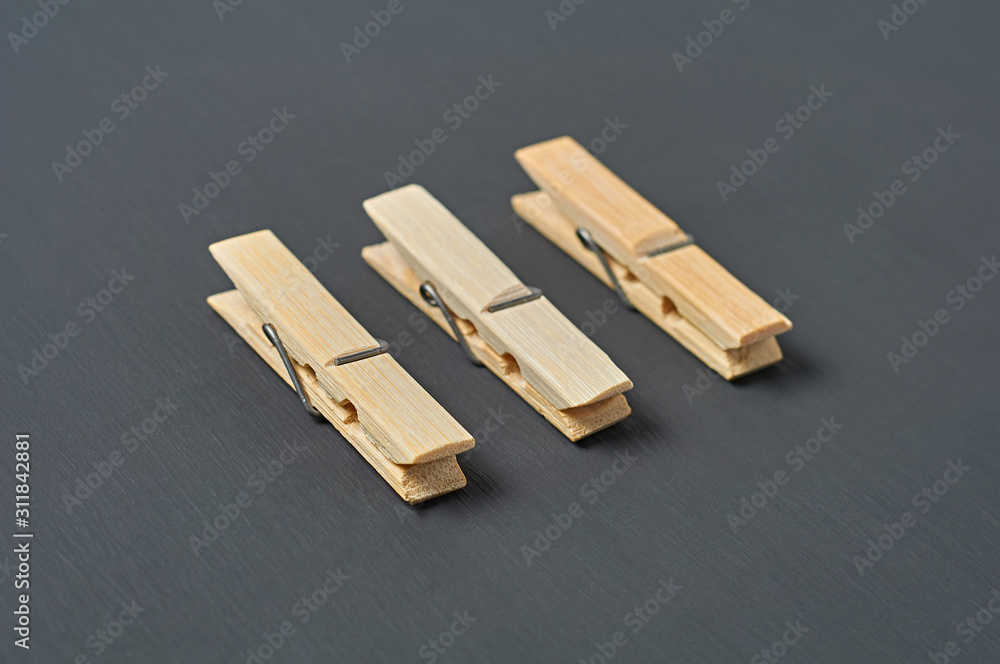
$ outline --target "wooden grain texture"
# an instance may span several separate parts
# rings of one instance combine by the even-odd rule
[[[500,378],[547,420],[571,440],[576,441],[612,425],[628,416],[631,410],[624,395],[620,394],[586,405],[562,410],[556,408],[525,380],[516,359],[510,355],[499,355],[483,338],[471,322],[458,316],[452,311],[461,332],[473,353],[491,371]],[[426,302],[418,292],[422,281],[389,241],[380,244],[366,247],[362,250],[362,256],[369,265],[426,315],[431,318],[450,336],[455,339],[454,333],[439,308]],[[463,370],[462,365],[450,370]]]
[[[379,344],[336,300],[305,267],[270,231],[264,230],[215,243],[210,248],[213,255],[261,320],[274,325],[290,356],[303,365],[311,367],[324,390],[339,404],[351,403],[356,410],[362,427],[378,448],[395,464],[421,463],[454,455],[474,446],[473,438],[387,353],[336,367],[333,360],[341,355],[375,347]]]
[[[791,329],[791,322],[765,302],[698,247],[693,245],[656,255],[656,251],[683,240],[685,235],[673,221],[660,212],[568,136],[520,149],[514,154],[527,173],[576,226],[588,230],[602,248],[658,294],[670,299],[677,310],[724,350],[741,348]]]
[[[561,314],[545,297],[494,312],[486,311],[493,303],[530,292],[512,271],[450,212],[423,188],[417,185],[409,185],[365,201],[365,210],[421,281],[430,281],[448,306],[460,317],[471,322],[486,342],[500,355],[510,354],[517,362],[524,379],[558,411],[594,404],[631,389],[632,383],[604,352]]]
[[[565,136],[522,148],[515,152],[515,157],[531,178],[545,191],[557,198],[571,218],[595,221],[592,232],[602,246],[615,248],[634,257],[640,257],[684,239],[685,234],[676,223],[623,181],[572,138]],[[601,220],[614,220],[614,224],[601,222]]]
[[[614,272],[627,296],[637,309],[673,337],[714,371],[728,380],[743,376],[778,362],[782,357],[780,347],[775,337],[769,337],[736,349],[723,349],[689,320],[680,314],[670,299],[655,293],[624,266],[605,253],[605,257]],[[512,196],[512,205],[515,211],[548,239],[572,257],[610,288],[611,282],[597,256],[578,240],[575,225],[560,212],[545,191]]]
[[[302,388],[310,402],[348,441],[401,497],[412,505],[466,487],[466,479],[453,455],[420,464],[404,465],[393,463],[373,444],[359,422],[356,410],[350,403],[342,405],[333,400],[319,384],[311,368],[293,364]],[[291,388],[292,384],[278,352],[262,331],[262,321],[252,310],[238,291],[233,290],[208,297],[207,302]],[[299,413],[298,403],[289,398],[289,407]]]
[[[709,337],[720,347],[727,350],[743,348],[792,329],[791,322],[733,276],[698,246],[690,245],[670,252],[638,260],[636,273],[651,290],[671,300],[681,314]]]
[[[778,664],[917,664],[955,639],[963,651],[951,664],[1000,663],[999,617],[965,645],[954,627],[989,602],[1000,570],[1000,445],[996,444],[1000,279],[994,277],[957,312],[944,297],[998,251],[996,164],[1000,3],[928,3],[886,42],[873,22],[900,6],[851,0],[802,8],[754,1],[717,42],[679,74],[669,55],[728,2],[584,4],[552,30],[538,1],[412,3],[348,63],[342,49],[379,3],[96,2],[68,3],[15,54],[2,58],[0,276],[3,304],[0,490],[11,535],[15,433],[31,433],[32,650],[15,648],[9,619],[0,662],[124,664],[256,664],[246,651],[263,649],[260,664],[429,662],[417,652],[465,611],[476,620],[434,664],[598,662],[617,630],[629,639],[608,664],[748,664],[799,620],[810,630]],[[642,316],[618,311],[592,336],[634,382],[629,418],[574,445],[491,374],[467,366],[456,344],[363,262],[360,248],[383,240],[360,207],[438,126],[447,138],[408,179],[433,191],[522,278],[539,287],[576,323],[615,295],[511,213],[509,195],[536,188],[510,155],[519,147],[568,132],[589,148],[617,113],[628,126],[598,157],[694,234],[721,264],[761,288],[791,287],[793,331],[779,338],[784,360],[733,385],[719,379],[690,405],[681,390],[709,369]],[[234,288],[205,249],[213,241],[269,227],[370,332],[393,343],[394,356],[478,441],[458,458],[469,485],[415,507],[404,502],[330,426],[304,415],[291,391],[206,303],[206,296]],[[771,135],[780,150],[723,205],[713,184]],[[932,142],[939,124],[963,135],[912,187],[898,166]],[[896,176],[906,181],[906,194],[851,243],[843,230]],[[788,142],[771,130],[823,80],[835,94]],[[170,76],[121,122],[107,105],[159,62]],[[248,164],[235,147],[262,128],[273,104],[299,116]],[[455,130],[440,118],[490,71],[503,85]],[[896,373],[885,359],[942,307],[950,321]],[[234,158],[242,171],[186,225],[177,209]],[[107,115],[117,128],[59,182],[52,167]],[[246,482],[284,441],[308,450],[257,494]],[[853,561],[909,511],[918,522],[861,577]],[[243,490],[253,501],[200,556],[189,545]],[[957,460],[972,468],[925,513],[910,502]],[[661,579],[684,587],[636,633],[622,619],[654,598]],[[80,330],[38,376],[23,381],[17,373],[60,334],[71,320]],[[790,478],[736,533],[729,522],[780,470]],[[121,268],[134,279],[93,317],[76,313]],[[0,608],[15,609],[16,543],[0,555]],[[94,638],[133,599],[146,610],[111,645]],[[350,578],[314,612],[294,613],[338,569]],[[798,456],[826,417],[845,425],[817,455]],[[18,35],[38,2],[8,4],[6,29]],[[580,489],[607,474],[618,479],[587,501]],[[553,536],[574,501],[585,511],[554,541]],[[295,631],[272,656],[268,649],[287,619]],[[178,406],[163,422],[151,419],[160,398]],[[694,220],[711,214],[712,244]],[[81,490],[90,495],[70,511],[63,500]],[[621,476],[619,453],[637,458]],[[526,562],[523,546],[547,548]],[[486,421],[502,407],[503,426]]]

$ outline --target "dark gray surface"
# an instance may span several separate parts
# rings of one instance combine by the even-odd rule
[[[29,431],[33,445],[32,650],[11,647],[12,578],[0,581],[4,625],[0,661],[239,662],[289,619],[295,628],[272,662],[424,662],[419,649],[466,611],[477,620],[437,661],[576,662],[624,631],[614,662],[748,662],[797,619],[810,630],[781,662],[919,662],[957,639],[962,664],[1000,659],[1000,617],[963,644],[955,624],[985,606],[997,579],[997,279],[957,312],[945,298],[998,249],[996,4],[929,1],[886,41],[876,25],[892,13],[891,2],[727,3],[586,2],[553,31],[544,13],[558,2],[411,3],[349,64],[338,45],[386,3],[242,3],[220,21],[210,1],[161,3],[71,2],[19,50],[0,54],[3,90],[0,172],[3,394],[0,490],[8,565],[11,561],[13,434]],[[769,300],[782,288],[796,295],[783,363],[754,377],[687,397],[703,365],[642,316],[616,312],[592,336],[634,381],[629,420],[578,445],[568,442],[486,370],[474,370],[439,329],[411,326],[412,306],[363,264],[358,251],[381,238],[360,203],[386,188],[383,172],[438,126],[449,136],[411,179],[433,192],[526,282],[538,285],[571,320],[582,324],[612,293],[535,232],[511,221],[508,197],[532,187],[511,156],[516,148],[566,133],[589,143],[608,118],[629,125],[600,159],[689,230],[714,257]],[[397,359],[469,430],[482,429],[496,409],[511,417],[461,460],[469,487],[416,510],[406,506],[332,427],[309,421],[279,378],[204,304],[205,296],[231,287],[206,250],[211,241],[269,227],[299,256],[309,256],[327,234],[340,245],[315,274],[374,335],[414,334]],[[853,245],[842,227],[900,174],[901,165],[949,126],[962,137]],[[179,408],[69,515],[63,498],[167,397]],[[723,203],[714,183],[772,135],[782,146],[740,191]],[[242,173],[188,225],[177,208],[232,158],[242,161]],[[50,164],[107,116],[117,129],[60,184]],[[681,74],[670,57],[728,5],[738,18]],[[918,523],[861,577],[851,559],[907,510]],[[896,374],[885,357],[941,307],[951,320]],[[216,542],[195,556],[188,540],[243,490],[252,502]],[[766,508],[734,533],[726,517],[779,469],[791,477]],[[297,118],[250,164],[236,146],[284,106]],[[529,567],[521,550],[574,501],[586,512]],[[70,321],[82,328],[44,371],[24,384],[17,369]],[[835,95],[788,141],[774,123],[823,83]],[[122,122],[110,103],[158,63],[169,76]],[[456,130],[441,114],[491,73],[502,86]],[[971,468],[926,515],[910,502],[957,458]],[[784,457],[814,433],[825,416],[845,428],[797,473]],[[135,280],[89,324],[76,310],[123,266]],[[350,579],[303,625],[292,606],[339,567]],[[670,577],[683,589],[637,634],[623,621]],[[252,472],[278,455],[282,440],[308,449],[259,494],[247,483]],[[133,600],[146,610],[101,655],[87,642]],[[592,505],[580,490],[625,451],[639,459]],[[36,3],[18,0],[0,8],[0,27],[14,31]]]

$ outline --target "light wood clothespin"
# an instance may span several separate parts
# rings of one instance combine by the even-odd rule
[[[362,256],[378,273],[461,344],[474,363],[485,365],[570,439],[575,441],[625,418],[631,411],[622,393],[632,387],[632,383],[593,342],[571,323],[537,289],[525,286],[488,248],[436,199],[419,185],[409,185],[364,201],[364,208],[389,242],[363,248]]]
[[[447,413],[386,351],[387,344],[371,336],[268,229],[211,244],[210,251],[238,289],[208,297],[208,302],[270,366],[295,388],[307,411],[330,421],[403,498],[412,504],[464,487],[467,482],[454,456],[475,446],[472,436]]]
[[[514,156],[542,191],[513,196],[512,203],[515,212],[619,294],[625,304],[643,313],[724,378],[734,379],[779,361],[783,357],[775,336],[792,328],[791,322],[756,295],[695,244],[677,224],[637,193],[569,136],[519,149]]]

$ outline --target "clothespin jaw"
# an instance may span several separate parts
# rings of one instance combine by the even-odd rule
[[[756,295],[707,254],[675,222],[638,194],[570,137],[562,137],[517,150],[515,157],[541,190],[512,197],[514,211],[608,285],[617,288],[631,306],[643,313],[724,378],[733,379],[777,362],[783,356],[774,336],[792,328],[791,322]]]
[[[632,388],[632,383],[582,331],[571,324],[538,290],[524,285],[492,252],[435,198],[419,185],[409,185],[365,201],[364,208],[389,241],[363,249],[362,256],[371,267],[465,347],[469,354],[496,374],[570,439],[576,440],[625,418],[631,411],[622,393]]]
[[[301,390],[303,400],[333,424],[405,500],[414,503],[463,487],[466,482],[454,456],[475,446],[472,437],[385,351],[385,346],[366,331],[270,231],[261,231],[212,244],[211,252],[238,289],[209,297],[208,302],[286,381]]]

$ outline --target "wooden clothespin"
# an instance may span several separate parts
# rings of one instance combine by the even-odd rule
[[[632,387],[632,383],[593,342],[571,323],[535,288],[527,287],[478,238],[421,186],[409,185],[364,201],[364,208],[389,242],[363,248],[362,256],[379,274],[459,342],[475,364],[484,364],[571,440],[579,439],[625,418],[631,411],[622,393]]]
[[[513,196],[512,205],[516,213],[617,292],[627,306],[639,310],[725,379],[736,378],[779,361],[783,355],[774,336],[792,328],[791,322],[756,295],[695,244],[679,226],[621,180],[569,136],[519,149],[514,156],[542,191]]]
[[[454,455],[474,447],[473,438],[386,352],[387,344],[371,336],[268,229],[211,244],[211,253],[238,289],[208,297],[208,302],[270,366],[295,388],[307,411],[330,421],[383,477],[411,505],[463,487],[467,483]]]

